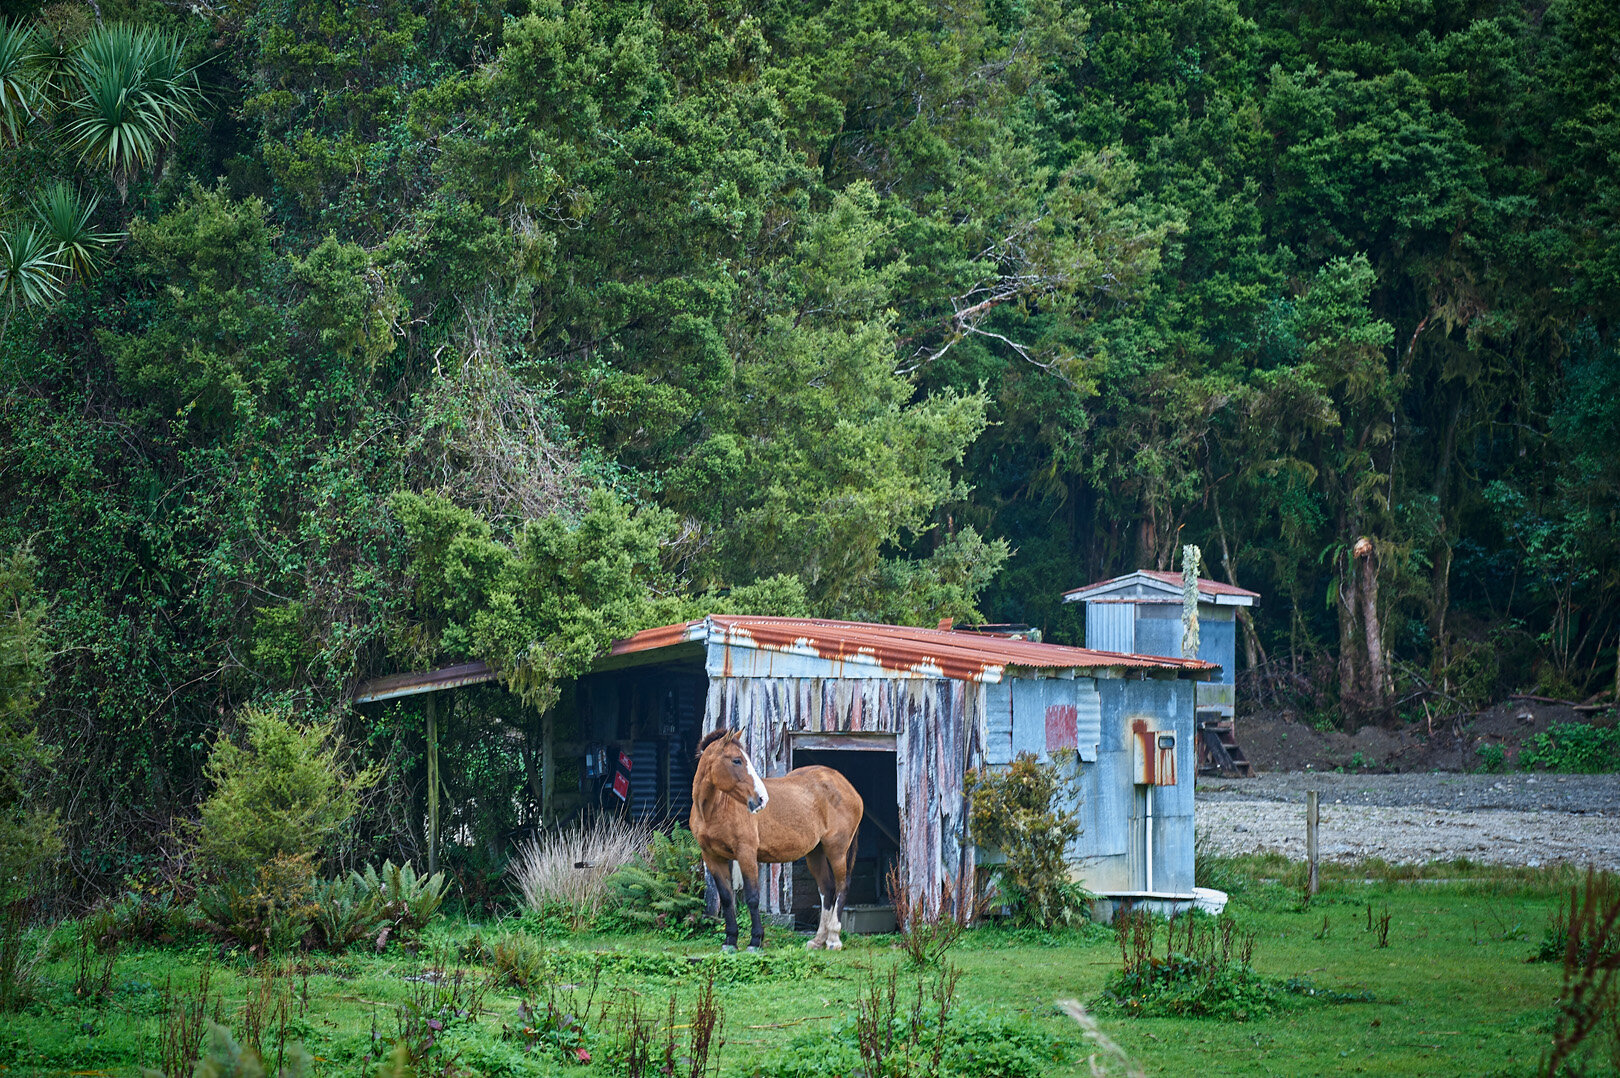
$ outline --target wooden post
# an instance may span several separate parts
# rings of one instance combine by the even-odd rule
[[[553,815],[555,776],[555,705],[545,711],[541,719],[542,760],[541,765],[541,818],[542,826],[550,821]]]
[[[438,740],[435,694],[430,692],[426,696],[426,743],[428,782],[428,863],[427,870],[429,877],[437,872],[440,828]]]
[[[1308,870],[1307,894],[1313,898],[1317,893],[1319,881],[1318,872],[1318,836],[1319,814],[1319,794],[1315,791],[1309,791],[1307,795],[1306,808],[1306,835]]]

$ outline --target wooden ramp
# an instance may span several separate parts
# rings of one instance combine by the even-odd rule
[[[1198,740],[1199,773],[1229,777],[1251,777],[1256,773],[1236,740],[1231,720],[1209,719],[1198,721]]]

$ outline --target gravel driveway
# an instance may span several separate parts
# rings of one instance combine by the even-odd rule
[[[1233,854],[1274,850],[1299,860],[1305,855],[1304,803],[1306,791],[1316,790],[1320,798],[1320,855],[1326,860],[1351,861],[1375,856],[1397,864],[1464,857],[1479,861],[1532,866],[1564,861],[1620,871],[1620,775],[1482,775],[1451,773],[1355,774],[1302,772],[1268,774],[1244,780],[1201,779],[1197,787],[1197,828],[1202,840],[1216,853]]]

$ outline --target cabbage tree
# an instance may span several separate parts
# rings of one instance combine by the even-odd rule
[[[77,92],[66,108],[70,118],[65,128],[66,139],[87,165],[107,170],[123,192],[130,175],[155,164],[165,146],[172,143],[181,124],[195,119],[202,96],[195,69],[183,66],[183,44],[178,35],[113,23],[93,29],[72,57],[72,71],[77,83]]]

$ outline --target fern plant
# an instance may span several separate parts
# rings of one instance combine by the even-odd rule
[[[316,884],[311,902],[313,924],[323,946],[334,953],[374,934],[384,917],[379,896],[366,888],[365,883],[352,875],[348,878],[325,880]]]
[[[300,942],[314,912],[310,900],[315,879],[308,855],[274,857],[255,873],[252,884],[243,884],[234,876],[199,889],[196,901],[206,929],[222,939],[233,942],[256,957],[285,952]]]
[[[388,922],[404,937],[419,933],[437,914],[447,894],[449,884],[442,871],[429,876],[419,876],[409,861],[398,865],[387,859],[380,869],[369,864],[363,872],[351,872],[351,883],[376,901],[380,920]]]
[[[624,866],[606,880],[620,903],[620,912],[630,920],[681,935],[690,935],[702,930],[705,924],[705,896],[701,852],[690,831],[678,827],[669,835],[655,833],[645,858]]]

